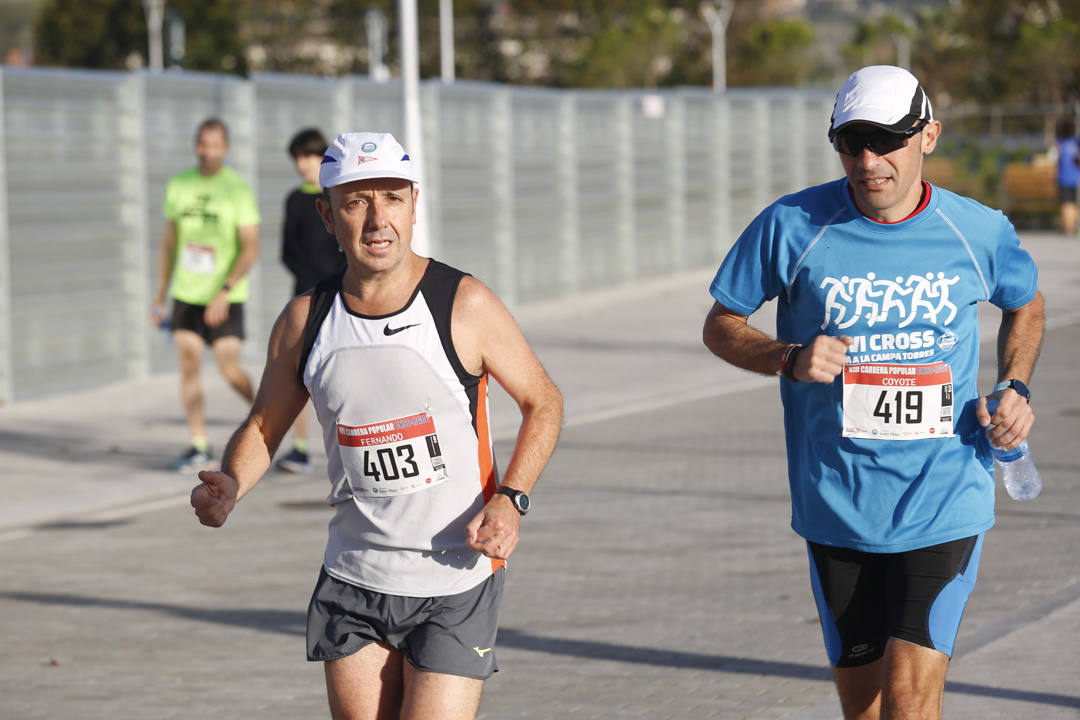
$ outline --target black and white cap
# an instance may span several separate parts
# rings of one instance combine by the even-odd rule
[[[900,67],[884,65],[864,67],[849,76],[838,92],[833,111],[828,136],[830,140],[845,126],[854,123],[864,123],[874,125],[893,132],[903,132],[920,120],[933,121],[932,107],[928,96],[913,74]]]

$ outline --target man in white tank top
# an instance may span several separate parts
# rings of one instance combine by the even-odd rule
[[[220,472],[203,471],[190,499],[202,524],[217,528],[266,471],[282,438],[310,396],[323,429],[334,513],[322,569],[308,614],[308,658],[324,662],[329,703],[334,718],[467,720],[476,716],[483,682],[496,668],[493,650],[505,563],[518,542],[520,518],[529,508],[528,494],[553,451],[562,419],[562,399],[506,308],[488,288],[471,276],[414,253],[410,247],[418,189],[408,155],[390,134],[350,133],[337,137],[322,161],[318,210],[347,257],[348,269],[288,303],[272,330],[264,374],[253,409],[227,445]],[[522,426],[501,484],[495,468],[487,412],[487,381],[490,372],[522,409]]]

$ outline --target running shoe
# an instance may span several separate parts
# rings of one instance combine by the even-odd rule
[[[182,473],[196,472],[207,468],[212,459],[209,450],[204,452],[199,450],[194,447],[191,447],[186,451],[171,464],[171,468],[176,471]]]
[[[313,468],[308,453],[293,448],[287,455],[279,460],[276,464],[277,468],[286,472],[300,474],[310,474]]]

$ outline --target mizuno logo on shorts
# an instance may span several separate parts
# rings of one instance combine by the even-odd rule
[[[482,649],[477,646],[473,648],[482,659],[485,654],[489,652],[492,648],[488,648]]]

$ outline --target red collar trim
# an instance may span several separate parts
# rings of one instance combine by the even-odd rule
[[[922,180],[923,190],[919,204],[909,215],[899,220],[890,222],[876,219],[868,216],[860,210],[854,200],[854,195],[850,183],[847,187],[848,192],[853,204],[860,213],[869,220],[879,224],[895,224],[906,221],[924,210],[928,205],[931,198],[932,188],[928,182]]]

